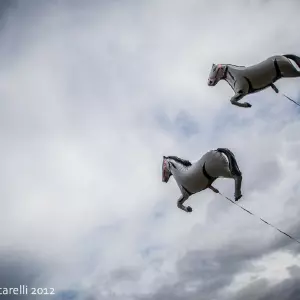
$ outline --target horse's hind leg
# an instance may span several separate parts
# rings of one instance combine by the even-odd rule
[[[242,196],[241,190],[242,182],[242,175],[234,175],[233,178],[235,182],[235,192],[234,197],[235,195],[235,201],[238,201]]]
[[[279,67],[282,77],[287,77],[285,78],[292,77],[300,77],[300,57],[297,56],[292,54],[287,54],[282,56],[287,59],[288,59],[288,61],[284,60],[278,61]]]
[[[238,201],[242,196],[241,190],[242,182],[242,173],[240,170],[234,155],[229,149],[225,148],[218,148],[217,151],[221,153],[226,157],[227,161],[227,167],[225,168],[229,175],[228,178],[233,178],[235,182],[235,192],[234,197],[235,195],[235,201]]]

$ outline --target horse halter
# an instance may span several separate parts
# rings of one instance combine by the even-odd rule
[[[220,64],[217,65],[213,64],[209,75],[208,82],[208,86],[215,86],[220,80],[225,78],[226,73],[227,69],[226,66],[223,66]]]
[[[169,162],[168,162],[166,157],[164,155],[162,165],[162,182],[163,182],[167,183],[172,174],[169,168]]]

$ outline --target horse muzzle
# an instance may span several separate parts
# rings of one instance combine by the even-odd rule
[[[208,79],[208,83],[207,81],[208,86],[215,86],[217,82],[216,80]]]
[[[162,182],[167,183],[168,183],[170,177],[166,178],[164,178],[163,177]]]

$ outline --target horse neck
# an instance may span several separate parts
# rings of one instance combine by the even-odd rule
[[[228,65],[228,64],[226,65],[222,65],[222,67],[225,67],[225,74],[223,78],[220,80],[225,80],[233,89],[234,87],[234,83],[236,76],[239,71],[238,66]]]
[[[184,174],[189,167],[187,167],[180,163],[172,159],[169,160],[171,166],[170,166],[172,174],[174,175],[174,173],[176,178],[176,175],[180,177],[180,176]]]

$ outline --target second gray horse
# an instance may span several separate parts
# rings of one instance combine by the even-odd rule
[[[300,72],[296,66],[300,67],[300,57],[292,54],[286,54],[284,55],[279,55],[273,56],[255,65],[246,67],[244,66],[238,66],[227,64],[213,64],[209,75],[208,84],[210,86],[214,86],[221,80],[225,80],[231,87],[236,94],[230,100],[233,105],[246,108],[252,106],[247,102],[237,102],[247,95],[258,92],[271,86],[276,93],[280,92],[274,84],[278,79],[285,78],[300,77]],[[296,63],[295,67],[292,62]]]

